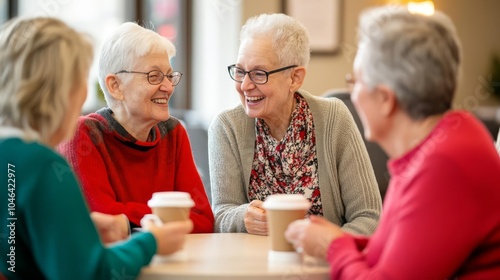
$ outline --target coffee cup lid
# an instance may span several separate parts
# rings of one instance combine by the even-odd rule
[[[186,192],[172,191],[166,192],[158,192],[154,193],[151,199],[147,203],[150,208],[155,207],[193,207],[195,204],[191,198],[190,194]]]
[[[268,196],[263,205],[264,209],[277,210],[296,210],[303,209],[307,210],[311,207],[311,203],[303,195],[297,194],[276,194]]]

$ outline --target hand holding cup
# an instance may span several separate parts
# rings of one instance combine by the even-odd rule
[[[264,207],[266,210],[269,227],[269,233],[271,244],[271,249],[269,253],[269,262],[273,263],[288,262],[301,262],[302,258],[301,252],[296,252],[294,247],[285,237],[285,232],[289,224],[297,220],[303,219],[311,205],[309,201],[303,195],[295,194],[279,194],[269,196],[264,203]]]
[[[263,206],[263,202],[259,200],[254,200],[250,202],[250,203],[247,209],[244,217],[244,221],[247,232],[251,234],[262,235],[268,235],[268,226],[266,212]]]
[[[297,248],[301,248],[308,255],[324,259],[326,259],[327,250],[333,240],[344,235],[340,227],[319,216],[309,216],[311,218],[294,221],[288,227],[285,233],[286,239]]]
[[[143,227],[151,232],[154,236],[157,242],[157,255],[170,255],[182,249],[185,242],[185,236],[192,231],[193,227],[193,222],[189,219],[188,220],[171,222],[163,224],[157,226],[154,221],[149,220],[145,220]]]
[[[157,241],[158,255],[169,255],[183,248],[185,235],[191,232],[193,228],[193,222],[189,219],[190,209],[194,206],[194,202],[191,198],[189,193],[185,192],[179,192],[171,191],[169,192],[156,192],[148,202],[148,206],[152,209],[153,214],[145,215],[141,220],[141,226],[145,229],[149,230],[155,237]],[[180,252],[171,256],[171,260],[182,260],[186,258],[184,252]]]

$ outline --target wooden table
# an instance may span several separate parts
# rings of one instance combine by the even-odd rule
[[[262,280],[275,279],[304,280],[329,279],[329,266],[325,261],[319,260],[306,256],[302,264],[268,264],[269,238],[266,236],[260,236],[243,233],[217,233],[213,234],[191,234],[187,236],[185,247],[187,261],[165,262],[155,257],[149,266],[143,268],[138,279],[144,280],[155,279],[171,279],[196,280],[201,279],[205,280],[216,279],[252,279]]]

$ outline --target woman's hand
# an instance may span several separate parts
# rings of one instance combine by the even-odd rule
[[[310,218],[292,222],[288,227],[285,233],[285,236],[288,241],[293,244],[296,249],[301,248],[308,255],[321,258],[326,258],[328,248],[332,241],[344,234],[340,227],[319,216],[310,216]]]
[[[189,219],[184,221],[178,221],[165,223],[160,226],[155,225],[153,221],[147,221],[145,229],[151,232],[154,236],[156,240],[157,244],[157,254],[162,255],[168,255],[173,253],[183,248],[185,241],[185,236],[193,230],[193,222]]]
[[[251,234],[262,235],[268,235],[268,225],[267,221],[266,212],[263,206],[263,202],[259,200],[254,200],[250,202],[244,217],[244,221],[247,232]]]
[[[129,223],[127,218],[124,214],[116,215],[111,215],[105,214],[98,212],[91,212],[90,216],[98,232],[102,242],[105,244],[111,243],[123,240],[129,237]]]

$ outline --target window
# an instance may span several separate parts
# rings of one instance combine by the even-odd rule
[[[108,0],[64,1],[48,0],[40,1],[18,0],[18,16],[52,16],[60,19],[79,31],[90,34],[94,41],[95,57],[98,57],[99,48],[106,36],[123,22],[127,20],[133,19],[134,10],[130,10],[121,0]],[[95,66],[92,68],[89,76],[88,97],[83,107],[83,113],[87,113],[92,112],[104,106],[104,100],[98,97],[97,92],[98,88],[97,71]]]
[[[0,0],[0,24],[2,24],[8,20],[9,16],[9,5],[8,0]]]
[[[170,101],[170,107],[175,108],[184,109],[191,108],[189,103],[190,87],[191,82],[187,58],[189,49],[188,44],[188,29],[189,1],[181,0],[144,0],[141,9],[143,11],[141,17],[145,21],[144,25],[149,26],[148,21],[152,24],[156,32],[170,40],[176,47],[176,56],[171,60],[173,71],[178,71],[184,74],[181,83],[176,86],[174,95]]]

